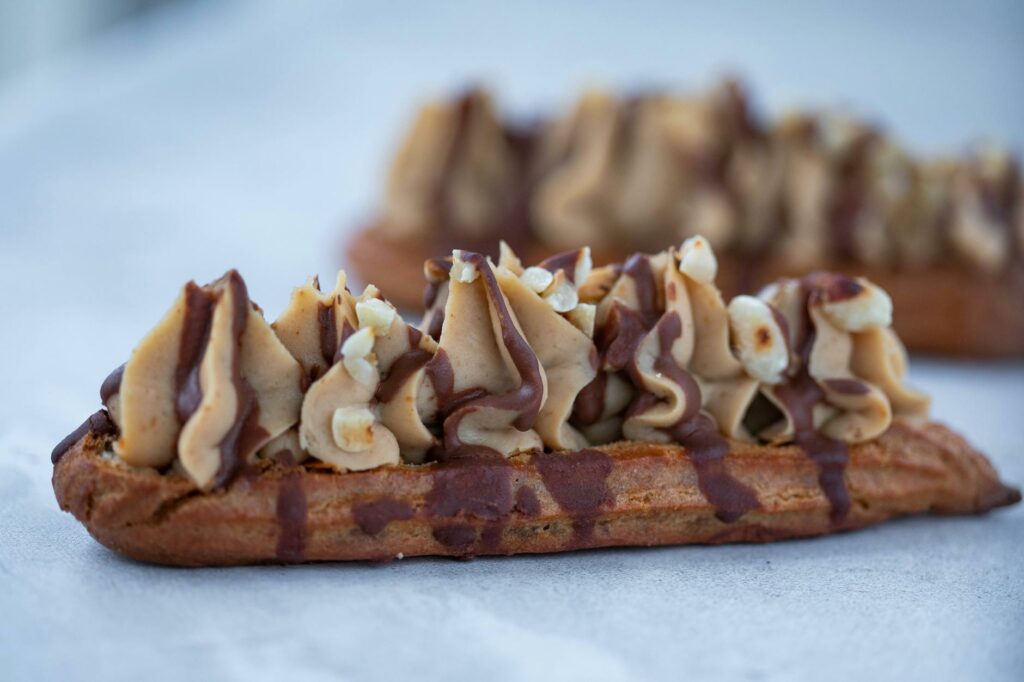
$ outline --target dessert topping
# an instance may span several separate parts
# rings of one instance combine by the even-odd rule
[[[292,466],[310,456],[339,470],[363,470],[390,464],[486,458],[495,477],[504,458],[522,452],[543,453],[545,471],[560,478],[566,469],[555,461],[561,451],[596,452],[587,448],[623,439],[682,444],[697,473],[699,487],[727,522],[757,507],[757,496],[726,466],[729,439],[797,445],[818,465],[822,487],[838,520],[850,504],[843,477],[847,444],[877,438],[894,419],[926,415],[928,398],[904,386],[906,355],[891,328],[892,305],[886,293],[866,280],[824,273],[777,281],[755,297],[741,295],[726,305],[714,283],[717,264],[710,242],[698,235],[656,255],[634,254],[624,264],[593,269],[586,249],[559,254],[539,266],[524,267],[511,248],[504,244],[497,264],[475,251],[454,251],[452,257],[426,266],[433,294],[432,335],[407,324],[372,285],[356,298],[347,290],[343,273],[331,294],[320,294],[316,279],[297,289],[287,310],[271,328],[250,302],[242,279],[234,271],[207,287],[187,286],[172,309],[100,391],[120,434],[113,449],[129,465],[163,467],[174,462],[203,489],[225,484],[254,453]],[[453,544],[467,541],[462,526],[449,524],[436,532]],[[580,465],[604,471],[600,454],[574,454]],[[507,481],[501,486],[502,506],[512,509],[512,492]],[[581,506],[581,524],[601,500]]]

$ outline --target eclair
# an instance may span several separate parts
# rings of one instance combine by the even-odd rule
[[[614,546],[770,541],[850,530],[911,513],[976,514],[1020,501],[1020,491],[1001,482],[988,460],[954,432],[928,419],[928,397],[906,385],[907,355],[892,327],[892,301],[884,290],[866,279],[823,272],[778,280],[757,293],[725,300],[717,286],[718,262],[709,241],[698,235],[657,254],[635,253],[623,262],[594,268],[590,248],[572,249],[529,266],[505,243],[496,261],[468,249],[426,262],[426,313],[418,326],[407,323],[373,285],[354,295],[343,272],[326,292],[315,277],[294,291],[285,312],[269,324],[235,270],[204,286],[187,283],[165,315],[100,387],[102,406],[52,452],[55,497],[100,543],[131,558],[164,564],[190,566],[551,552]]]
[[[896,330],[910,350],[966,356],[1024,356],[1024,189],[1018,159],[1000,148],[984,147],[957,159],[919,158],[908,153],[876,126],[848,117],[801,111],[771,122],[754,115],[746,92],[729,80],[701,96],[681,96],[655,91],[622,98],[606,92],[587,92],[569,109],[524,125],[500,115],[487,92],[475,90],[424,106],[394,157],[383,202],[374,219],[347,244],[348,259],[358,276],[371,279],[375,272],[396,273],[384,293],[402,308],[422,305],[414,276],[425,258],[444,255],[457,245],[492,254],[503,239],[533,263],[564,250],[589,245],[597,264],[623,260],[634,251],[657,249],[701,233],[723,259],[722,290],[727,299],[782,276],[801,276],[817,270],[835,270],[867,278],[889,291],[901,313],[895,320]]]

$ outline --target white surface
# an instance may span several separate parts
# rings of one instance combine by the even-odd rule
[[[273,315],[310,272],[329,273],[335,262],[338,225],[353,223],[373,202],[388,149],[416,98],[476,75],[501,86],[513,108],[555,102],[586,80],[628,83],[637,78],[699,85],[724,64],[750,75],[769,108],[845,99],[886,121],[919,149],[954,149],[986,130],[1021,146],[1024,109],[1018,71],[1023,58],[1021,7],[968,3],[862,7],[815,3],[813,12],[773,9],[670,10],[624,2],[619,9],[533,5],[521,11],[472,5],[405,4],[391,8],[282,3],[191,7],[114,35],[86,53],[0,86],[0,352],[5,385],[0,395],[0,679],[117,679],[314,679],[604,679],[653,678],[989,680],[1021,678],[1024,667],[1024,508],[975,519],[914,519],[842,536],[765,546],[604,551],[546,557],[220,570],[173,570],[125,562],[93,542],[79,524],[57,509],[49,484],[49,448],[96,407],[99,382],[164,311],[185,279],[209,280],[231,265],[243,270],[254,297]],[[1011,482],[1022,483],[1024,363],[971,366],[928,361],[914,367],[914,382],[935,394],[935,414],[972,436]]]

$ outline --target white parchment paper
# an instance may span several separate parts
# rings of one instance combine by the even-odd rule
[[[245,274],[253,297],[273,316],[310,273],[328,276],[339,261],[341,233],[364,217],[380,190],[387,154],[415,101],[476,76],[499,86],[513,109],[560,103],[586,81],[628,85],[640,79],[696,86],[730,66],[753,77],[769,109],[842,98],[882,119],[918,149],[950,149],[987,131],[1020,145],[1024,94],[1011,86],[1023,61],[1020,6],[985,3],[818,3],[802,10],[741,3],[689,8],[648,3],[499,6],[456,4],[219,3],[165,11],[50,66],[0,84],[0,609],[0,680],[456,680],[795,679],[1010,680],[1024,675],[1024,508],[978,518],[910,519],[843,536],[772,545],[603,551],[471,561],[411,560],[388,564],[180,570],[135,564],[100,548],[53,500],[48,454],[53,445],[98,406],[98,384],[162,314],[186,279],[208,281],[233,266]],[[1024,363],[969,364],[915,361],[912,381],[935,395],[935,416],[954,425],[990,454],[1008,482],[1024,483]]]

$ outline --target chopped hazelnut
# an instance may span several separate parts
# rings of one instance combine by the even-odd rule
[[[713,283],[717,273],[717,260],[709,243],[704,237],[698,235],[688,239],[682,243],[679,268],[680,272],[699,282],[707,284]]]
[[[832,323],[844,331],[858,332],[877,327],[887,327],[891,325],[893,307],[891,299],[884,290],[862,278],[858,278],[857,282],[861,285],[860,291],[851,297],[836,301],[827,301],[822,304],[822,309]]]
[[[462,257],[463,252],[460,250],[453,250],[453,265],[451,271],[451,278],[456,281],[463,283],[472,283],[479,275],[476,266],[463,260]]]
[[[342,361],[351,376],[361,383],[369,385],[375,381],[376,375],[373,364],[367,359],[371,356],[375,335],[372,327],[365,327],[350,336],[342,345],[341,350],[343,357]]]
[[[566,313],[566,318],[575,326],[587,336],[593,338],[595,326],[596,314],[596,305],[584,303],[580,303],[571,310]]]
[[[781,382],[789,361],[789,353],[786,339],[768,304],[761,300],[751,296],[742,295],[734,298],[728,306],[729,321],[733,342],[746,372],[759,381],[766,384],[776,384]]]
[[[593,261],[590,246],[580,248],[578,252],[573,274],[573,281],[578,285],[585,281],[593,269]]]
[[[372,328],[376,336],[383,336],[387,334],[396,316],[396,309],[390,304],[377,298],[371,298],[358,302],[355,307],[360,328]]]
[[[536,266],[530,266],[524,271],[520,279],[528,288],[539,294],[544,292],[552,283],[554,279],[554,275],[549,271],[543,268]]]
[[[331,422],[332,435],[336,445],[347,452],[360,452],[369,449],[373,442],[373,426],[375,419],[373,413],[366,407],[349,406],[336,409],[333,414]]]
[[[560,270],[556,273],[551,283],[543,295],[544,300],[557,312],[562,313],[568,312],[576,307],[579,301],[578,295],[575,286],[566,279],[564,272]]]
[[[523,267],[521,261],[510,246],[502,239],[499,244],[499,267],[504,267],[518,276],[522,276],[523,272]]]

